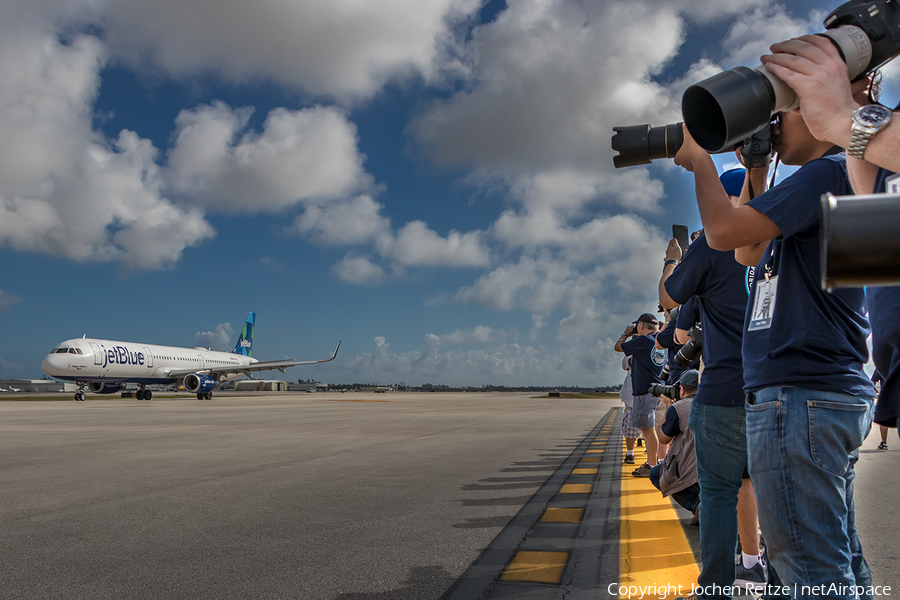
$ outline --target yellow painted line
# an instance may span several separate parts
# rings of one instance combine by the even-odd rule
[[[689,545],[680,521],[670,500],[662,495],[647,479],[632,476],[635,465],[623,465],[621,472],[621,494],[620,585],[657,586],[652,596],[661,600],[690,595],[699,575],[699,570],[694,554]]]
[[[584,453],[587,454],[602,454],[607,451],[601,448],[597,448],[593,450],[585,450]]]
[[[558,493],[568,494],[570,493],[587,494],[591,493],[593,486],[592,484],[563,484],[560,489]]]
[[[560,584],[570,553],[563,552],[519,551],[510,563],[500,578],[501,581],[513,581],[555,584]]]
[[[601,456],[593,456],[589,457],[582,457],[579,462],[586,463],[597,463],[602,462],[603,457]]]
[[[609,443],[605,441],[601,441],[603,442],[593,442],[589,445],[594,446],[605,446]]]
[[[599,470],[598,468],[576,468],[571,472],[576,475],[583,474],[597,474]]]
[[[585,509],[551,508],[547,508],[540,521],[545,522],[577,523],[581,523],[585,510]]]

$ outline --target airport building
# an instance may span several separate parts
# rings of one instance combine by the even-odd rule
[[[275,380],[247,379],[235,381],[234,388],[236,392],[245,391],[276,391],[274,392],[288,391],[288,385],[285,381]]]

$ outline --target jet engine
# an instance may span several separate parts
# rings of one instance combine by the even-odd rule
[[[88,384],[91,392],[99,394],[111,394],[120,392],[126,388],[126,383],[107,383],[93,382]]]
[[[192,373],[185,376],[183,383],[185,390],[192,393],[204,393],[211,392],[218,388],[219,384],[216,380],[206,375]]]

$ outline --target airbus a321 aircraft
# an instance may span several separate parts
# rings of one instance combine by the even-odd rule
[[[251,372],[266,370],[278,370],[283,373],[287,367],[328,362],[336,358],[340,342],[330,358],[310,361],[282,360],[260,362],[251,356],[255,315],[252,311],[232,352],[213,351],[198,347],[194,349],[84,338],[68,340],[58,345],[42,360],[42,369],[46,374],[58,379],[75,382],[79,385],[74,400],[84,401],[86,384],[91,392],[105,394],[121,392],[129,383],[138,384],[137,400],[151,400],[152,392],[144,387],[149,384],[182,384],[188,392],[196,393],[198,399],[212,399],[212,393],[221,383],[245,375],[252,378]]]

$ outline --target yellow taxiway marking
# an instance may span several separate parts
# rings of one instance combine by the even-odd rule
[[[643,586],[658,586],[654,597],[663,600],[691,594],[700,571],[695,556],[689,545],[680,521],[670,500],[662,497],[661,493],[650,483],[649,478],[632,477],[633,465],[623,465],[621,473],[621,499],[620,584]]]
[[[600,454],[605,453],[605,449],[589,449],[585,451],[586,455],[587,453],[592,454]]]
[[[560,489],[559,493],[567,494],[572,493],[572,494],[576,493],[580,494],[583,493],[587,494],[591,493],[594,484],[563,484]]]
[[[586,509],[572,508],[547,508],[540,521],[545,522],[574,523],[581,523],[585,510]]]
[[[597,463],[602,462],[603,457],[601,456],[592,456],[588,457],[582,457],[579,462],[586,463]]]
[[[518,551],[500,578],[501,581],[516,581],[555,584],[560,584],[569,556],[567,552]]]
[[[597,474],[599,470],[598,468],[574,468],[571,474],[580,475]]]

